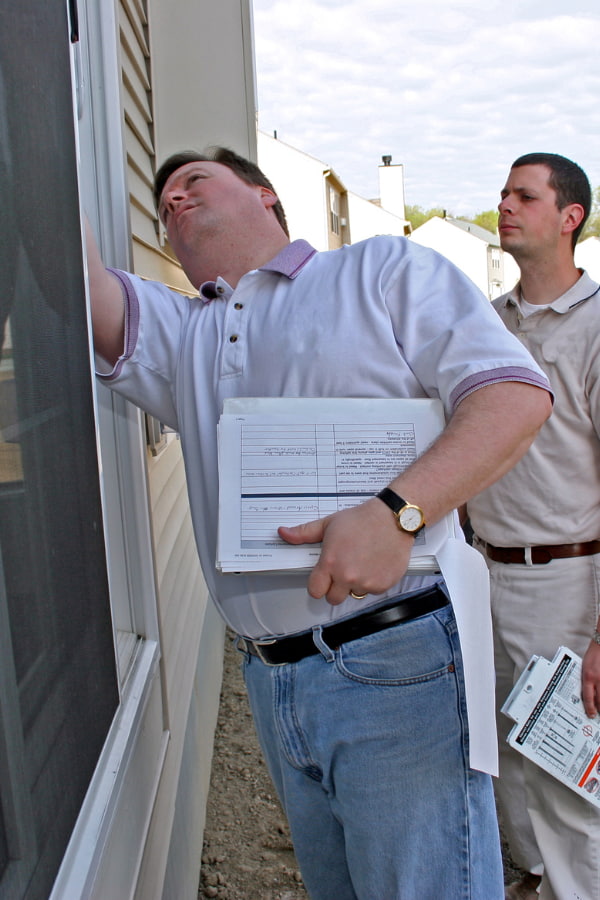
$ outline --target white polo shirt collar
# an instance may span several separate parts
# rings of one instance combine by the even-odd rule
[[[285,276],[292,281],[307,263],[317,252],[307,241],[300,239],[292,242],[287,245],[271,260],[259,268],[260,271],[272,271]],[[200,286],[199,296],[203,303],[208,303],[216,299],[228,300],[233,293],[233,289],[226,280],[219,276],[216,281],[207,281]]]

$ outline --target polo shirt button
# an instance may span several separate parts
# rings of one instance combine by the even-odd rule
[[[216,290],[218,294],[223,294],[225,291],[224,287],[219,285]]]
[[[238,335],[234,335],[236,334],[232,335],[231,335],[229,339],[230,342],[233,343],[237,342],[238,338]]]
[[[236,310],[240,310],[243,309],[243,304],[239,302],[234,303],[234,307]]]

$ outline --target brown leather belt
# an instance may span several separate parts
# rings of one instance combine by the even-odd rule
[[[448,597],[437,585],[409,594],[401,595],[389,606],[376,608],[354,617],[322,628],[322,638],[331,649],[336,649],[342,644],[371,634],[441,609],[449,603]],[[248,638],[238,637],[238,648],[260,658],[265,665],[274,666],[295,663],[306,657],[320,652],[314,642],[312,631],[278,639],[259,641],[253,641]]]
[[[592,540],[586,542],[545,546],[519,547],[497,547],[483,541],[481,543],[488,557],[494,561],[509,564],[532,564],[537,565],[549,563],[553,559],[587,556],[600,553],[600,540]]]

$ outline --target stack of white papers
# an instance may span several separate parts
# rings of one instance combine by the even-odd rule
[[[539,656],[533,656],[503,706],[502,711],[517,723],[507,738],[511,746],[596,806],[600,806],[600,715],[590,719],[585,714],[581,697],[581,659],[566,647],[560,647],[552,661]]]
[[[226,401],[219,428],[219,517],[217,567],[224,572],[276,571],[313,568],[319,557],[320,544],[293,546],[285,543],[276,532],[279,525],[291,526],[315,520],[365,501],[391,482],[429,446],[445,427],[444,413],[440,401],[428,399],[410,400],[267,398],[240,398]],[[416,538],[408,572],[438,572],[436,553],[449,536],[454,536],[455,515],[451,514],[433,526],[425,528]]]

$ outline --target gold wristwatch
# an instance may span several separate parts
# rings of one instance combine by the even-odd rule
[[[395,518],[398,529],[406,533],[416,536],[426,524],[422,509],[418,506],[406,501],[392,490],[388,488],[384,488],[377,495],[391,510]]]

